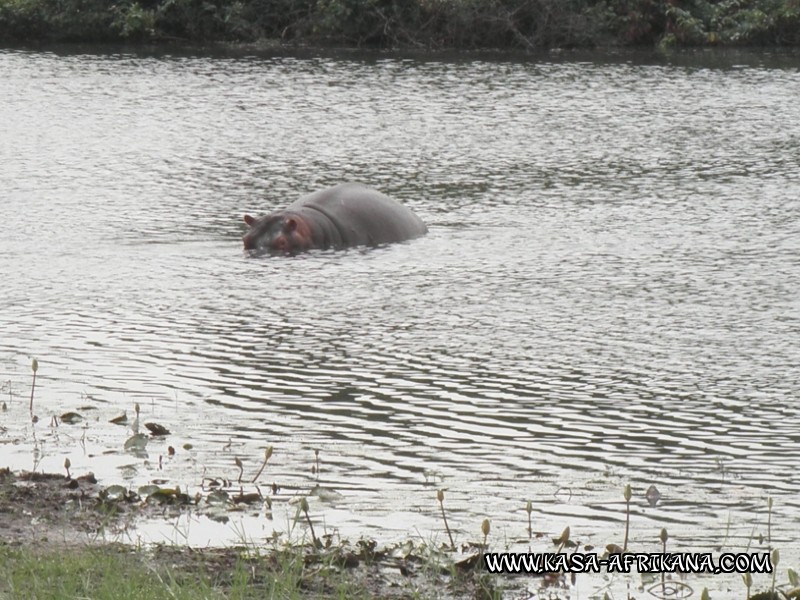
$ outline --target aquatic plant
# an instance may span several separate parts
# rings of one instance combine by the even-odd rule
[[[441,512],[445,528],[449,538],[450,542],[450,547],[455,550],[455,544],[447,520],[445,512],[443,503],[444,499],[444,491],[440,489],[437,492],[437,499],[440,505]]]
[[[303,496],[300,500],[299,509],[304,515],[309,528],[312,539],[313,544],[315,548],[321,548],[322,544],[316,536],[315,533],[312,522],[309,515],[309,507],[307,499]]]
[[[273,453],[273,448],[274,447],[270,446],[265,449],[265,453],[264,460],[261,466],[256,474],[252,479],[252,483],[255,483],[261,475]]]
[[[531,542],[532,538],[532,519],[531,515],[532,513],[532,502],[529,500],[527,500],[525,509],[527,514],[528,525],[527,528],[529,543]]]
[[[38,369],[38,360],[35,358],[32,359],[31,367],[33,374],[32,384],[31,389],[30,403],[29,407],[30,413],[32,419],[34,418],[33,411],[33,407],[34,393],[36,381],[36,377]]]
[[[624,496],[626,503],[626,514],[625,529],[625,533],[622,551],[624,552],[627,551],[628,545],[629,536],[630,518],[630,503],[632,496],[632,492],[630,484],[627,484],[624,489]]]
[[[484,538],[483,543],[481,547],[481,556],[488,548],[487,542],[491,527],[489,518],[485,518],[482,522],[481,526],[481,530],[483,534]]]

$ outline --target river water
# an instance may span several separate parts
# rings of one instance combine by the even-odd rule
[[[573,539],[598,546],[622,542],[625,517],[623,487],[632,485],[632,547],[656,552],[663,526],[675,551],[766,551],[772,545],[797,569],[800,510],[800,57],[762,53],[697,54],[660,57],[639,54],[426,57],[354,54],[254,55],[150,54],[113,50],[0,51],[0,390],[8,409],[0,414],[0,466],[59,472],[68,456],[76,473],[92,470],[105,482],[135,486],[155,479],[197,492],[205,477],[238,479],[237,456],[251,480],[270,444],[275,451],[259,483],[280,485],[274,508],[293,515],[288,499],[320,485],[327,493],[312,497],[311,510],[328,533],[444,542],[436,491],[441,488],[457,542],[479,541],[482,518],[491,518],[496,549],[528,542],[526,501],[532,501],[533,529],[554,538],[570,525]],[[384,248],[256,259],[242,253],[243,213],[266,214],[308,192],[344,181],[364,181],[414,209],[431,227],[428,237]],[[175,529],[192,544],[229,543],[245,530],[256,543],[288,525],[261,515],[238,515],[232,525],[190,520]],[[122,450],[132,430],[107,421],[140,403],[143,419],[169,427],[171,436],[150,441],[146,459]],[[34,427],[28,417],[30,362],[38,360]],[[82,424],[53,426],[50,417],[71,411],[84,415]],[[158,528],[141,527],[133,536],[159,540]],[[662,496],[654,508],[643,497],[652,484]],[[768,496],[775,500],[768,532]]]

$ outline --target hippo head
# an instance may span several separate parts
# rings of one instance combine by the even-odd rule
[[[248,250],[273,254],[293,254],[309,250],[313,246],[311,231],[305,219],[299,214],[283,212],[260,218],[245,215],[244,221],[251,228],[243,238],[244,248]]]

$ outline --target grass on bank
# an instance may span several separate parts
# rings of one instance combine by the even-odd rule
[[[158,600],[235,599],[239,600],[277,598],[286,600],[314,598],[354,599],[379,597],[352,573],[322,569],[311,573],[304,567],[302,551],[278,555],[277,563],[270,559],[238,559],[203,562],[202,551],[188,561],[186,551],[169,553],[165,556],[114,545],[57,549],[15,548],[0,546],[0,599],[62,600],[68,598],[91,598],[95,600]]]

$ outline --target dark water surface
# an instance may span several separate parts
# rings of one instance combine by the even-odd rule
[[[276,449],[261,483],[278,482],[285,498],[311,490],[315,449],[320,450],[320,485],[335,493],[311,501],[326,529],[346,534],[444,541],[435,494],[442,487],[458,540],[478,540],[482,518],[491,517],[498,547],[527,537],[525,502],[532,499],[534,528],[556,537],[569,524],[574,538],[601,546],[623,540],[625,483],[634,487],[632,535],[639,550],[657,551],[660,527],[667,527],[673,551],[766,551],[767,497],[773,497],[772,542],[797,569],[800,527],[800,58],[759,54],[680,56],[672,60],[635,56],[427,59],[355,55],[278,57],[0,51],[0,383],[9,409],[0,415],[0,466],[58,471],[68,455],[76,472],[92,470],[110,483],[140,484],[159,477],[197,491],[204,476],[237,478],[236,456],[252,478],[268,445]],[[412,207],[431,227],[427,238],[375,250],[315,253],[292,259],[251,259],[241,253],[242,215],[280,209],[301,194],[348,179],[368,183]],[[187,521],[179,530],[191,543],[229,543],[245,530],[256,541],[287,528],[287,517],[259,517],[235,526]],[[130,430],[107,422],[139,402],[143,421],[158,421],[174,432],[166,441],[151,441],[147,461],[121,451]],[[33,432],[27,415],[31,356],[40,361],[35,402],[41,420]],[[49,416],[71,410],[85,414],[85,425],[48,427]],[[654,509],[643,498],[652,483],[664,497]]]

